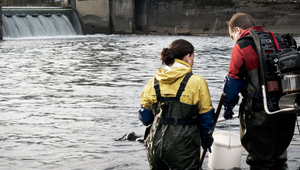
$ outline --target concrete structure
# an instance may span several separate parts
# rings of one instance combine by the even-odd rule
[[[80,20],[82,24],[82,29],[84,34],[88,34],[103,33],[108,34],[112,33],[116,34],[120,33],[121,34],[130,34],[134,33],[135,27],[135,20],[134,16],[135,6],[134,0],[75,0],[69,0],[64,2],[64,6],[70,6],[74,8],[78,13]]]
[[[82,28],[83,34],[87,34],[104,33],[109,34],[110,32],[109,17],[109,0],[76,0],[74,3],[74,0],[69,0],[67,5],[69,5],[76,9],[77,12],[82,25]]]
[[[135,29],[135,14],[134,16],[135,7],[134,0],[110,0],[110,33],[119,34],[134,33]]]
[[[299,23],[300,15],[300,3],[280,2],[260,2],[224,0],[216,0],[212,1],[206,0],[200,0],[196,1],[190,0],[149,0],[147,9],[148,9],[147,15],[148,15],[147,27],[146,31],[150,33],[164,34],[175,34],[198,35],[228,35],[227,21],[232,17],[232,15],[238,12],[244,12],[250,14],[256,21],[258,25],[263,25],[266,31],[271,31],[281,33],[292,32],[298,34],[300,33],[300,21]]]
[[[263,25],[267,31],[272,31],[278,33],[282,33],[291,32],[298,35],[300,34],[300,1],[287,2],[259,0],[253,1],[229,0],[150,0],[69,0],[65,5],[73,6],[77,11],[82,24],[84,34],[93,34],[97,33],[114,34],[153,34],[186,35],[228,35],[227,21],[231,18],[232,15],[238,12],[243,12],[248,13],[254,17],[258,25]]]
[[[244,12],[249,14],[254,17],[258,25],[263,25],[266,31],[271,31],[277,33],[286,33],[290,32],[300,36],[300,0],[287,1],[279,0],[275,1],[263,0],[202,0],[65,0],[62,7],[71,7],[76,10],[82,27],[83,34],[94,34],[98,33],[111,34],[152,34],[183,35],[228,35],[227,21],[231,18],[232,15],[238,12]],[[2,31],[1,29],[0,37],[2,40]]]

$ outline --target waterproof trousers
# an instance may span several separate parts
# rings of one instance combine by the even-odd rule
[[[240,130],[241,142],[243,146],[247,151],[249,153],[247,157],[246,163],[250,166],[251,170],[287,170],[287,149],[293,137],[294,133],[295,126],[296,116],[295,114],[274,114],[270,115],[263,111],[252,112],[250,116],[247,115],[245,110],[241,109],[240,112]]]
[[[157,142],[152,144],[150,137],[146,142],[146,147],[150,170],[199,170],[200,150],[200,138],[197,132],[197,129],[191,128],[186,127],[188,126],[166,127],[171,125],[164,125],[157,127],[159,131],[165,133],[164,137],[159,139],[160,140],[152,139]],[[182,131],[187,132],[186,135],[182,135]],[[178,137],[175,132],[178,131],[180,135]],[[197,133],[192,134],[189,132],[195,132]],[[166,132],[168,128],[169,130]],[[158,143],[163,142],[160,144]]]
[[[145,142],[146,150],[150,168],[152,170],[199,170],[200,150],[201,145],[200,132],[198,122],[198,105],[188,105],[183,103],[177,102],[168,102],[163,105],[157,104],[152,105],[152,109],[154,113],[158,113],[155,117],[153,124],[147,127],[145,134]],[[179,120],[183,120],[186,118],[196,118],[197,123],[192,125],[180,125]],[[176,123],[162,123],[163,118],[174,118],[178,119],[178,124]]]

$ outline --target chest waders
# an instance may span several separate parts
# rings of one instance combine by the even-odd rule
[[[154,83],[157,99],[157,103],[152,104],[152,111],[155,117],[152,125],[148,126],[146,130],[145,142],[147,154],[150,166],[150,169],[199,169],[200,147],[199,118],[198,104],[191,105],[180,102],[180,97],[189,79],[192,75],[192,73],[188,73],[182,81],[175,97],[162,97],[159,88],[159,82],[155,79]]]

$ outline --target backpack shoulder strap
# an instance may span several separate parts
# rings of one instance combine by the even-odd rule
[[[156,77],[154,77],[154,86],[156,94],[157,99],[158,103],[161,99],[161,95],[159,85],[158,79],[157,81]]]
[[[188,81],[193,74],[194,73],[187,73],[186,75],[180,84],[180,86],[176,95],[176,97],[178,100],[179,102],[180,99],[180,95],[181,97],[182,93],[184,90]]]
[[[174,101],[180,101],[180,97],[182,94],[189,79],[193,74],[194,73],[187,73],[186,75],[180,84],[180,86],[177,92],[176,97],[162,97],[160,92],[159,83],[157,79],[156,78],[155,76],[154,80],[154,86],[156,94],[157,100],[157,102],[161,102]]]

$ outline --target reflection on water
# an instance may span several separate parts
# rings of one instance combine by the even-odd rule
[[[130,131],[142,136],[145,127],[138,121],[137,112],[139,105],[140,95],[145,85],[156,72],[158,67],[163,67],[159,59],[162,48],[167,47],[174,39],[183,38],[195,45],[195,60],[193,72],[202,76],[207,80],[215,109],[220,97],[223,80],[228,68],[233,41],[228,37],[164,36],[110,35],[96,35],[92,36],[66,37],[42,39],[6,39],[0,42],[0,65],[1,69],[0,80],[0,108],[1,112],[0,125],[0,169],[6,170],[13,169],[128,169],[148,169],[148,163],[143,143],[128,141],[114,141]],[[289,166],[295,169],[299,166],[299,150],[300,138],[297,130],[289,150]],[[216,130],[230,129],[238,133],[238,123],[236,119],[229,122],[220,122]],[[245,162],[246,152],[244,150],[241,169],[249,169]],[[203,168],[207,168],[207,159],[205,159]],[[238,106],[234,112],[237,113]]]

